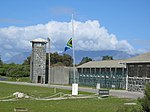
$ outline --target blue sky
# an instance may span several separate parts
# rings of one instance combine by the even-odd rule
[[[130,44],[129,47],[138,52],[146,52],[150,51],[150,45],[149,47],[150,39],[150,21],[149,23],[150,17],[150,0],[52,0],[0,0],[0,38],[1,43],[6,41],[4,37],[8,39],[8,40],[12,38],[12,42],[17,41],[18,38],[26,38],[25,42],[32,38],[23,37],[27,35],[23,29],[32,26],[36,29],[38,24],[45,25],[41,27],[43,32],[44,32],[45,26],[54,27],[51,25],[53,21],[59,22],[55,26],[63,24],[65,27],[64,22],[69,23],[71,18],[72,12],[76,21],[82,23],[76,23],[80,26],[82,25],[88,27],[88,24],[96,25],[103,29],[107,30],[105,35],[109,35],[108,39],[113,40],[111,34],[114,34],[116,39],[115,44],[119,41],[119,43],[115,46],[114,50],[120,50],[125,43]],[[8,54],[9,50],[12,50],[13,44],[12,46],[10,40],[5,46],[1,44],[0,54],[4,53],[8,55],[5,56],[11,57],[12,53]],[[57,31],[51,32],[55,38],[53,37],[55,44],[55,40],[60,41],[62,39],[54,39],[58,36]],[[18,44],[18,48],[14,48],[14,54],[21,52]],[[78,40],[86,40],[86,34],[82,35]],[[57,51],[61,51],[53,43],[52,49]],[[39,35],[45,37],[47,33],[42,33]],[[103,50],[106,48],[102,46],[98,48]],[[33,39],[39,36],[34,34]],[[15,30],[16,32],[12,34],[10,33]],[[96,35],[97,33],[96,31],[92,36]],[[82,41],[78,42],[84,44],[85,43]],[[92,43],[89,38],[93,37],[88,37],[89,41]],[[87,21],[92,21],[90,22],[86,24]],[[85,46],[82,46],[84,51]],[[63,35],[62,32],[59,36]],[[111,41],[113,46],[114,42]],[[97,21],[98,23],[92,22]],[[65,30],[63,29],[63,30],[65,34]],[[66,43],[64,42],[62,46]],[[28,45],[25,47],[29,47]],[[126,40],[123,42],[121,41]],[[96,39],[99,37],[95,38]]]

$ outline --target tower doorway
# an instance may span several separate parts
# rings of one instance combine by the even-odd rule
[[[38,76],[38,81],[37,79],[38,82],[36,83],[41,83],[42,79],[41,80],[41,76]]]

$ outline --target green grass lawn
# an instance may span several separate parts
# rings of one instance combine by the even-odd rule
[[[18,101],[0,102],[0,112],[13,112],[14,108],[26,108],[30,111],[28,112],[115,112],[123,103],[128,102],[135,102],[134,100],[128,99],[121,99],[113,97],[108,97],[110,98],[97,99],[99,98],[83,99],[69,99],[65,100],[49,101],[39,101],[27,99],[19,99]],[[15,92],[21,92],[37,97],[44,97],[49,96],[54,94],[54,90],[49,88],[42,87],[28,86],[18,85],[14,85],[2,83],[0,83],[0,98],[5,97],[11,95]],[[57,89],[57,92],[62,92],[67,94],[71,94],[71,91]],[[84,94],[86,93],[80,92],[80,94]],[[87,92],[86,94],[88,94]]]

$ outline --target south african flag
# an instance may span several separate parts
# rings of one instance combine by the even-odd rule
[[[64,48],[64,52],[67,50],[72,48],[72,38],[70,38],[66,45],[65,50]]]

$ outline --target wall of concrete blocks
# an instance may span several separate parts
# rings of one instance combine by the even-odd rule
[[[73,67],[68,67],[60,66],[56,67],[58,66],[54,67],[51,67],[50,70],[50,77],[48,77],[49,81],[48,82],[52,84],[72,84],[73,80]],[[78,77],[78,74],[76,74],[76,77]]]

